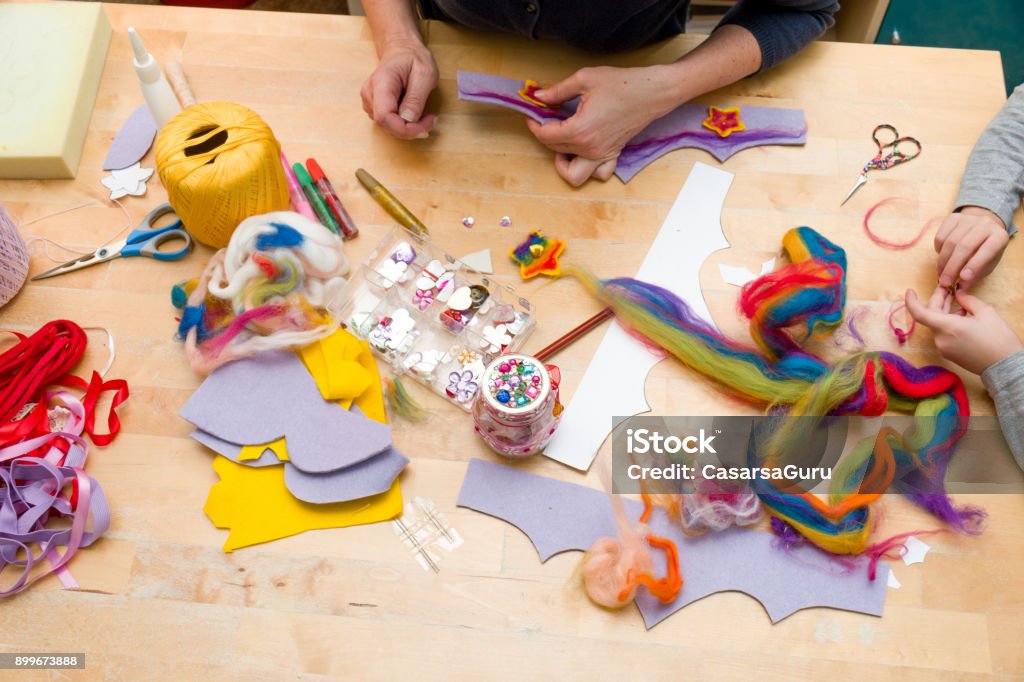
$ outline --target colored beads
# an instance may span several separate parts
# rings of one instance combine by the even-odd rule
[[[495,452],[510,457],[525,457],[539,452],[549,440],[558,424],[561,406],[558,400],[558,386],[559,376],[557,368],[543,365],[534,358],[522,355],[507,355],[494,360],[484,371],[480,390],[482,395],[473,405],[474,430]]]
[[[493,397],[501,404],[519,408],[528,406],[541,395],[541,378],[537,371],[536,365],[525,359],[510,359],[501,363],[493,369],[487,379],[487,384]]]

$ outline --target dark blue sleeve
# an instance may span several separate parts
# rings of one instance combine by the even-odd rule
[[[750,31],[758,42],[762,53],[761,72],[790,57],[822,34],[834,24],[833,14],[840,8],[837,0],[740,0],[726,15],[719,25],[732,24],[740,26]]]

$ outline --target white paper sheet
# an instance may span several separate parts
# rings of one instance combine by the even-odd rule
[[[648,348],[625,332],[616,322],[610,327],[562,416],[561,424],[545,450],[545,455],[576,469],[587,470],[612,427],[612,416],[628,416],[649,411],[644,389],[648,373],[661,359]],[[636,275],[637,279],[667,288],[685,300],[694,312],[709,322],[713,322],[702,294],[699,279],[700,267],[710,254],[729,245],[722,231],[720,217],[725,198],[734,176],[729,172],[698,162],[694,166]]]

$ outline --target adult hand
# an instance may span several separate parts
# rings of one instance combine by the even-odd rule
[[[540,124],[528,119],[527,125],[538,140],[556,152],[556,170],[570,185],[579,186],[592,176],[605,181],[613,174],[618,157],[625,144],[652,121],[666,114],[687,98],[681,92],[678,70],[663,66],[632,68],[597,67],[581,69],[565,80],[536,92],[534,97],[549,105],[556,106],[577,97],[581,100],[575,114],[567,119]]]
[[[907,309],[916,321],[930,328],[934,336],[936,347],[943,357],[976,374],[980,374],[996,362],[1023,349],[1021,340],[994,308],[962,290],[958,290],[954,296],[946,289],[940,286],[933,294],[927,304],[920,301],[913,290],[907,290],[905,300]],[[964,310],[954,312],[951,307],[954,299]]]
[[[959,280],[961,289],[966,290],[993,271],[1000,260],[1009,240],[1008,233],[1001,219],[991,211],[980,207],[969,206],[945,218],[935,237],[934,247],[938,255],[937,269],[940,287],[949,287]]]
[[[438,82],[438,69],[431,53],[422,43],[415,40],[388,43],[381,51],[379,65],[362,86],[361,95],[364,111],[378,124],[400,139],[422,139],[427,137],[435,122],[435,116],[431,114],[422,115],[427,98]]]

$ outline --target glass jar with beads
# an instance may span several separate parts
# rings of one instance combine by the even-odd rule
[[[539,452],[547,444],[558,425],[562,408],[558,398],[558,370],[528,355],[508,354],[495,359],[485,368],[482,390],[472,409],[475,432],[498,454],[517,458],[530,456]]]

